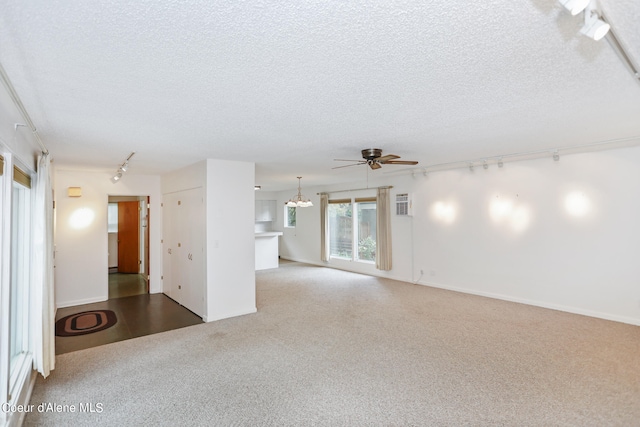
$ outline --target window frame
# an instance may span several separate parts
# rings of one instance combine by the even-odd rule
[[[22,218],[28,234],[26,245],[22,250],[23,257],[20,268],[27,271],[20,272],[23,284],[20,290],[22,297],[19,301],[18,316],[22,321],[20,353],[12,360],[12,295],[12,270],[14,262],[13,226],[16,219],[14,213],[14,183],[31,186],[36,173],[20,161],[0,140],[0,154],[3,158],[3,169],[0,179],[0,197],[2,201],[0,208],[0,338],[0,388],[0,404],[16,404],[23,398],[33,366],[32,344],[30,339],[31,323],[31,287],[32,245],[33,219],[35,192],[31,187],[22,200],[26,204],[28,212],[21,212]],[[0,411],[0,424],[13,421],[13,414]],[[14,167],[21,170],[14,175]]]
[[[292,207],[285,204],[284,207],[284,227],[287,228],[295,229],[297,224],[297,207]],[[291,210],[296,213],[294,213],[293,224],[291,225]]]
[[[360,250],[359,240],[360,230],[360,222],[359,205],[365,203],[375,203],[376,215],[377,217],[377,198],[375,197],[356,197],[337,199],[330,199],[328,202],[328,209],[329,223],[328,238],[330,243],[329,256],[329,260],[335,260],[355,262],[366,264],[375,264],[375,255],[373,260],[360,258],[359,252]],[[341,256],[334,254],[331,248],[332,234],[335,231],[331,225],[331,205],[337,204],[349,204],[351,209],[351,252],[350,256]],[[377,238],[375,240],[377,245]]]

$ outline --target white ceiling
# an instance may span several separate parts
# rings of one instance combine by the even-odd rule
[[[163,173],[208,158],[256,162],[256,181],[267,190],[295,189],[300,174],[305,185],[363,180],[366,166],[333,170],[335,158],[359,159],[361,148],[379,148],[408,160],[420,160],[420,166],[640,136],[640,86],[606,41],[596,42],[579,34],[583,16],[572,17],[556,0],[484,0],[480,3],[458,0],[360,2],[339,0],[231,0],[227,1],[129,0],[14,0],[0,4],[0,60],[57,164],[114,170],[134,150],[130,173]],[[601,8],[636,62],[640,61],[640,2],[636,0],[601,0]],[[387,166],[372,173],[381,174],[399,166]]]

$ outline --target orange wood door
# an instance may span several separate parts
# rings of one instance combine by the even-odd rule
[[[140,264],[139,255],[140,252],[139,247],[140,242],[139,229],[139,201],[132,201],[128,202],[118,202],[118,272],[123,273],[139,273]]]

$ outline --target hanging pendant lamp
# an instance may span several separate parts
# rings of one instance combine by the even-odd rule
[[[300,181],[302,177],[296,177],[299,181],[298,187],[298,191],[297,195],[292,198],[287,202],[285,204],[286,206],[291,207],[309,207],[313,206],[313,204],[309,199],[305,199],[303,195],[301,193]]]

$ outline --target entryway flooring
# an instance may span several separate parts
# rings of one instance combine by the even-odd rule
[[[92,310],[107,309],[115,312],[118,322],[110,328],[90,334],[71,337],[55,337],[56,349],[56,354],[62,354],[124,340],[171,330],[203,323],[201,318],[163,294],[146,294],[146,283],[140,279],[144,286],[140,285],[137,275],[123,275],[119,278],[110,273],[109,282],[109,300],[101,302],[57,309],[56,320],[71,314]],[[125,285],[121,287],[116,284],[120,279]]]

